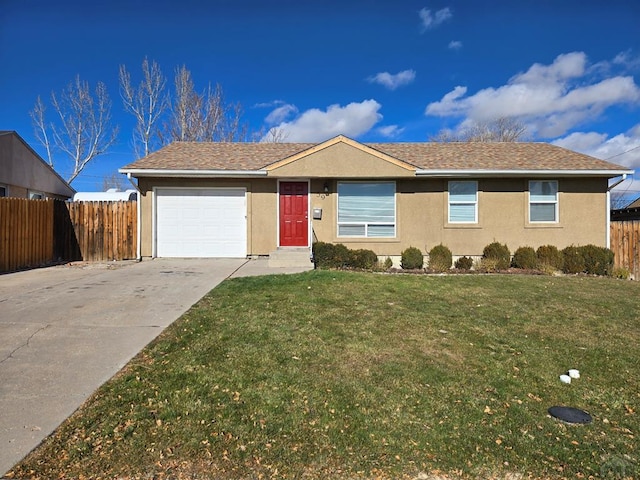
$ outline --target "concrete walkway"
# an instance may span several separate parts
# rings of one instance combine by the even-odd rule
[[[253,260],[235,259],[157,259],[147,261],[68,265],[0,275],[0,475],[8,471],[71,414],[102,384],[116,373],[137,353],[205,294],[226,278],[279,273],[293,273],[309,269],[268,268],[266,259]]]

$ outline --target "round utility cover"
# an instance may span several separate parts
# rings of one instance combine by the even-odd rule
[[[586,424],[591,423],[592,419],[590,414],[582,410],[576,408],[563,406],[554,406],[548,409],[549,414],[556,418],[557,418],[568,423]]]

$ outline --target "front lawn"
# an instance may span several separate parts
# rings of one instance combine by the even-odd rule
[[[304,479],[413,478],[589,478],[608,473],[640,477],[640,355],[640,283],[601,278],[491,275],[419,276],[315,271],[297,275],[248,278],[228,280],[205,297],[102,388],[34,452],[12,471],[10,478],[149,478],[230,479],[288,478]],[[568,425],[548,416],[548,407],[565,404],[587,410],[594,418],[590,425]],[[579,369],[582,377],[567,385],[557,378],[571,368]]]

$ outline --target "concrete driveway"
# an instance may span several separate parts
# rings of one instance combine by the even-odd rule
[[[266,261],[237,259],[156,259],[151,261],[61,266],[0,275],[0,475],[4,474],[36,446],[83,403],[98,387],[118,371],[147,344],[205,294],[227,277],[291,272],[267,268]]]

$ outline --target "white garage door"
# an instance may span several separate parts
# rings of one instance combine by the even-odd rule
[[[246,215],[246,193],[244,189],[230,188],[200,189],[172,189],[166,188],[156,190],[156,255],[160,257],[245,257],[247,252]]]

